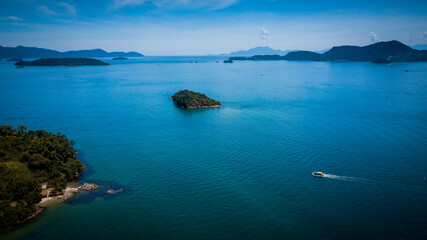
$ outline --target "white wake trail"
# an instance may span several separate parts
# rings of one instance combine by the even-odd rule
[[[365,179],[355,177],[345,176],[336,175],[330,174],[325,174],[324,172],[323,177],[328,178],[342,180],[354,181],[355,180],[363,180]]]

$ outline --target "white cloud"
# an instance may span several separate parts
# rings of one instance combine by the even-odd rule
[[[205,8],[215,10],[226,8],[238,2],[240,0],[114,0],[113,8],[121,8],[127,6],[136,6],[144,4],[150,2],[159,8],[179,8],[194,9],[198,9]]]
[[[38,10],[49,16],[62,15],[62,16],[66,15],[71,16],[76,16],[77,14],[75,7],[67,3],[63,2],[60,2],[55,5],[50,7],[49,7],[45,5],[40,5],[36,6]]]
[[[265,40],[269,39],[269,31],[265,30],[267,29],[261,28],[261,31],[259,33],[261,36],[263,40]]]
[[[49,16],[56,15],[57,15],[57,12],[56,12],[52,10],[48,7],[45,5],[39,5],[38,4],[37,9],[40,11]]]
[[[20,18],[15,16],[10,16],[6,17],[6,19],[14,21],[22,21],[24,20]]]
[[[375,32],[371,32],[369,35],[370,39],[372,43],[376,43],[380,41],[379,37],[378,36]]]
[[[126,6],[135,6],[140,5],[149,1],[150,0],[114,0],[114,8],[120,8]]]
[[[65,13],[68,15],[73,15],[73,16],[77,15],[77,13],[75,7],[69,4],[64,2],[60,2],[59,4],[58,2],[58,5],[64,8],[65,8]]]
[[[426,44],[427,42],[427,31],[423,32],[421,32],[411,35],[409,41],[412,44]]]

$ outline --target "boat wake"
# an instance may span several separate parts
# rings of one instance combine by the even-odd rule
[[[352,181],[359,180],[363,180],[365,179],[354,177],[346,176],[342,176],[338,175],[328,174],[324,173],[323,176],[324,178],[328,178],[342,180],[347,180]]]
[[[390,187],[402,187],[400,186],[391,186],[383,182],[371,180],[363,178],[344,176],[329,174],[324,173],[322,178],[328,178],[333,179],[344,184],[369,191],[374,192],[388,198],[392,198],[407,202],[408,203],[412,203],[423,207],[427,206],[423,202],[410,196],[402,194],[395,194],[396,190],[391,190]]]

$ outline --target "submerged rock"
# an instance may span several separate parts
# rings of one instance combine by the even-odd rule
[[[107,193],[112,194],[119,193],[117,192],[122,192],[123,190],[123,188],[116,190],[111,190],[113,189],[108,190]]]

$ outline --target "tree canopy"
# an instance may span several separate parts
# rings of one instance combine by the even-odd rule
[[[31,131],[27,131],[27,127],[21,124],[15,129],[11,126],[0,126],[0,229],[4,229],[24,220],[36,210],[36,205],[41,199],[41,182],[47,182],[48,186],[60,191],[66,187],[67,183],[73,181],[84,167],[81,161],[76,159],[77,153],[73,148],[74,142],[66,138],[66,136],[60,133],[55,134],[47,132],[43,130]]]
[[[222,104],[221,103],[208,97],[204,94],[188,90],[182,90],[176,93],[171,97],[173,101],[178,107],[185,108],[199,108],[214,107],[218,107]]]

